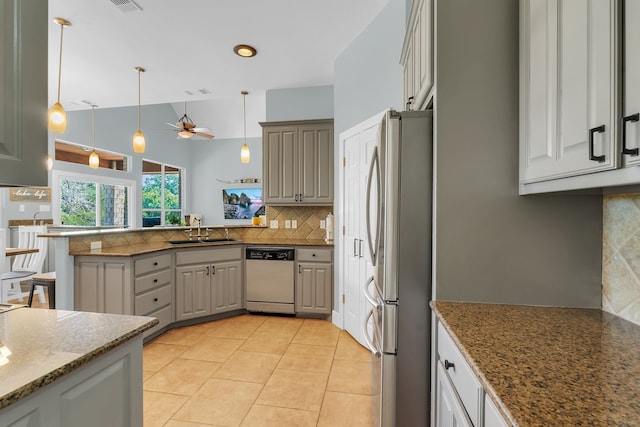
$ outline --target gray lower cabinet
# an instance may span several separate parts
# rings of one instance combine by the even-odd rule
[[[4,59],[0,66],[0,98],[4,107],[0,107],[0,186],[18,186],[27,185],[46,186],[48,178],[46,167],[47,143],[46,115],[47,111],[47,45],[49,24],[47,3],[40,0],[0,0],[0,57]]]
[[[295,300],[295,309],[296,313],[307,313],[330,314],[332,310],[333,282],[332,265],[332,250],[321,248],[296,248],[296,261]]]
[[[75,310],[117,314],[152,316],[159,318],[159,324],[143,333],[145,337],[151,335],[174,321],[174,273],[172,252],[128,257],[76,256],[75,261],[74,306]]]
[[[74,371],[5,409],[0,411],[0,425],[14,427],[22,426],[29,427],[83,427],[88,425],[117,426],[143,426],[142,356],[142,337],[140,336],[125,343],[88,364]],[[94,421],[88,424],[88,420]]]
[[[240,246],[209,249],[193,249],[176,252],[176,321],[185,320],[244,308],[242,265],[242,248]]]

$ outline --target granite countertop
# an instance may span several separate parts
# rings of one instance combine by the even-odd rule
[[[121,344],[137,336],[158,323],[157,319],[149,317],[120,315],[43,309],[20,308],[0,314],[0,346],[9,350],[8,363],[0,367],[0,409],[10,405],[95,359]]]
[[[167,242],[156,241],[119,246],[107,247],[95,250],[87,251],[70,252],[69,255],[76,256],[98,256],[127,257],[139,255],[172,249],[182,249],[239,245],[267,245],[290,246],[316,246],[333,247],[333,242],[328,243],[322,239],[268,239],[251,238],[247,239],[225,242],[211,242],[180,244],[175,245]]]
[[[516,426],[587,425],[594,426],[640,425],[640,326],[598,309],[589,309],[468,303],[438,301],[430,303],[432,308],[459,347],[488,394],[507,418]]]

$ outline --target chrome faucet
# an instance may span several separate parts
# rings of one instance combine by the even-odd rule
[[[38,214],[43,213],[45,212],[42,211],[38,211],[34,213],[33,218],[33,225],[37,225],[36,218]]]

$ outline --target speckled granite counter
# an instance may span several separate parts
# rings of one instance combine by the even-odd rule
[[[623,426],[640,425],[640,327],[611,314],[595,309],[583,309],[463,303],[438,301],[430,304],[459,347],[488,394],[508,419],[516,426]]]
[[[77,256],[83,255],[96,256],[110,256],[115,257],[124,256],[126,257],[139,255],[171,249],[183,249],[209,247],[215,247],[233,245],[262,245],[295,246],[320,246],[333,247],[333,242],[328,243],[320,239],[259,239],[254,238],[240,241],[191,243],[174,245],[163,241],[151,241],[143,243],[133,243],[128,245],[112,246],[90,251],[86,250],[70,251],[70,255]]]
[[[43,387],[72,372],[157,324],[158,320],[154,318],[56,310],[19,308],[14,310],[0,314],[0,344],[11,352],[5,365],[0,367],[0,410],[37,391]]]

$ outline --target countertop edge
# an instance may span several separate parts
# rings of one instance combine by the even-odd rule
[[[23,399],[36,392],[47,385],[52,383],[58,379],[86,365],[106,353],[141,334],[159,323],[158,318],[148,317],[148,322],[114,339],[60,367],[0,397],[0,410],[1,410]]]
[[[478,367],[474,359],[470,355],[465,347],[454,332],[438,308],[437,301],[430,301],[429,305],[449,334],[476,376],[479,380],[486,394],[488,394],[501,414],[512,426],[516,427],[519,425],[515,420],[513,415],[498,396],[493,388],[482,372]]]

